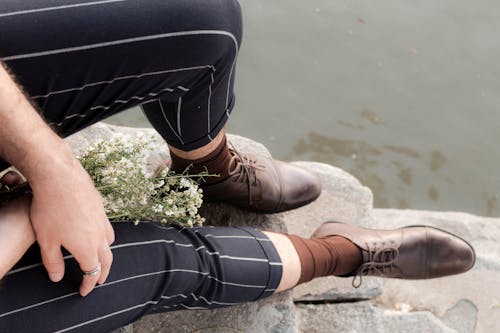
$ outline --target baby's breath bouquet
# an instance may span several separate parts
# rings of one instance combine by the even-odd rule
[[[111,221],[133,220],[137,223],[144,220],[152,220],[164,223],[173,223],[187,227],[201,225],[205,221],[197,212],[202,203],[202,192],[195,180],[209,175],[207,174],[188,175],[188,170],[181,174],[176,174],[170,171],[167,166],[155,171],[148,170],[148,157],[155,148],[155,137],[143,136],[131,137],[123,135],[115,135],[110,140],[94,142],[79,158],[81,163],[93,180],[96,187],[103,197],[105,209]]]

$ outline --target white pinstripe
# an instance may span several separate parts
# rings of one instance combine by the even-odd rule
[[[52,299],[37,303],[21,308],[4,313],[0,314],[0,318],[16,313],[24,311],[33,308],[50,303],[56,301],[64,299],[73,296],[80,294],[77,292],[76,292],[65,295]]]
[[[102,105],[96,106],[90,108],[89,111],[94,111],[99,109],[103,109],[105,111],[111,108],[115,104],[126,104],[132,100],[137,100],[142,101],[147,98],[149,97],[153,97],[159,95],[163,92],[166,91],[173,92],[174,90],[170,88],[166,88],[154,93],[150,93],[144,97],[134,96],[127,100],[118,100],[114,101],[111,105],[107,106]],[[84,118],[91,115],[87,112],[84,113],[74,114],[64,117],[62,121],[58,123],[51,122],[49,125],[62,126],[66,120],[77,117]]]
[[[6,276],[20,272],[34,268],[38,267],[43,266],[43,263],[36,263],[38,264],[34,264],[23,267],[13,270],[9,271],[6,275]],[[68,255],[63,257],[63,260],[69,259],[74,257],[72,255]]]
[[[107,110],[111,108],[114,104],[125,104],[135,99],[136,100],[142,101],[147,98],[150,97],[154,97],[159,95],[163,92],[167,91],[170,92],[174,92],[175,90],[171,88],[165,88],[155,93],[149,93],[148,95],[140,97],[138,96],[134,96],[126,100],[118,100],[114,101],[111,105],[107,106],[101,105],[95,106],[90,108],[90,112],[91,111],[98,109],[102,109]],[[82,118],[86,116],[86,114],[81,114]],[[64,119],[68,119],[72,116],[69,116]]]
[[[129,38],[105,42],[65,48],[23,54],[15,55],[3,58],[4,61],[8,61],[32,58],[58,54],[68,53],[77,51],[81,51],[105,47],[131,43],[165,38],[186,36],[195,35],[219,35],[226,36],[232,39],[236,50],[236,56],[239,49],[237,40],[235,36],[229,32],[220,30],[195,30],[193,31],[185,31],[165,33],[160,34]],[[231,71],[230,75],[232,75]]]
[[[80,7],[88,6],[99,5],[118,2],[124,2],[129,0],[102,0],[104,1],[99,1],[83,3],[57,6],[26,10],[19,11],[0,14],[0,18],[3,17],[13,16],[20,15],[35,13],[39,12],[50,11],[65,9]]]
[[[259,289],[264,288],[267,286],[258,285],[254,285],[242,284],[224,281],[218,279],[212,276],[207,275],[207,279],[211,279],[221,284],[234,286],[238,287],[249,288],[255,288]],[[203,275],[202,273],[201,275]]]
[[[185,309],[196,310],[205,310],[210,308],[204,307],[193,307],[187,306],[183,304],[181,304],[179,305],[185,308]]]
[[[226,95],[226,111],[228,110],[229,104],[229,96],[230,92],[229,89],[232,77],[233,77],[233,75],[236,63],[237,56],[236,56],[233,62],[233,64],[230,73],[228,77],[228,89]],[[237,55],[238,53],[240,51],[237,51]],[[228,115],[229,117],[229,114]]]
[[[50,55],[80,51],[129,43],[165,38],[195,35],[220,35],[227,36],[232,39],[235,47],[235,55],[229,76],[226,95],[226,112],[229,104],[230,84],[239,51],[238,43],[236,37],[232,34],[230,32],[218,30],[196,30],[194,31],[188,31],[176,32],[137,37],[118,40],[100,43],[51,50],[11,56],[3,58],[4,61],[9,61]],[[209,87],[208,108],[207,116],[208,128],[207,136],[211,142],[213,139],[210,134],[211,128],[211,123],[210,119],[211,107],[212,86],[214,82],[214,76],[211,72],[211,83]],[[178,138],[184,146],[184,142],[182,139],[167,120],[169,127]],[[52,125],[61,126],[63,122]],[[77,117],[77,115],[72,115],[72,117]],[[188,89],[183,87],[181,88]]]
[[[118,311],[99,317],[81,323],[61,330],[55,331],[55,333],[60,333],[68,331],[89,324],[120,314],[139,308],[149,305],[155,305],[159,303],[160,302],[152,300],[142,304],[139,304],[135,306]]]
[[[169,127],[171,130],[184,146],[184,142],[182,139],[172,126],[168,120],[161,100],[158,100],[158,102],[160,106],[161,112],[166,123]]]
[[[176,294],[178,295],[165,296],[161,296],[162,299],[170,299],[178,297],[186,298],[185,299],[189,297],[183,294]]]
[[[209,237],[219,239],[251,239],[261,241],[271,242],[271,240],[270,239],[266,239],[258,238],[250,236],[223,236],[225,235],[219,236],[211,234],[202,235],[205,237]]]
[[[172,227],[166,227],[159,225],[157,223],[147,222],[143,222],[145,221],[141,222],[142,223],[146,223],[151,224],[155,227],[160,228],[158,229],[169,230],[176,229],[178,228]]]
[[[181,136],[182,138],[181,121],[181,114],[182,100],[182,96],[178,98],[177,115],[177,129],[180,137]]]
[[[195,301],[199,301],[200,299],[204,301],[208,304],[211,305],[211,304],[226,305],[232,305],[241,304],[239,303],[231,303],[215,301],[208,301],[205,297],[201,296],[197,296],[192,293],[190,295]],[[178,295],[165,296],[161,296],[162,299],[170,299],[174,298],[181,297],[185,299],[189,297],[183,294],[176,294]]]
[[[185,247],[193,247],[193,244],[187,243],[178,243],[172,240],[160,239],[158,240],[145,241],[139,242],[135,242],[122,244],[114,245],[109,248],[113,249],[117,249],[125,247],[137,246],[144,245],[148,245],[162,243],[172,244],[176,246]]]
[[[208,301],[205,297],[201,296],[198,296],[198,297],[192,293],[190,295],[192,296],[194,300],[198,302],[200,299],[207,303],[209,305],[215,304],[220,305],[232,305],[241,304],[239,303],[230,303],[214,301]]]
[[[280,262],[269,262],[269,265],[272,266],[281,266],[284,265]]]
[[[211,107],[212,91],[212,87],[215,81],[214,76],[214,72],[212,72],[211,75],[211,82],[208,88],[209,90],[208,101],[207,120],[207,130],[208,136],[211,141],[213,141],[213,140],[210,135],[211,129]]]
[[[240,257],[226,255],[222,255],[218,252],[207,252],[209,251],[205,252],[210,255],[220,256],[218,257],[222,259],[227,259],[241,261],[264,262],[269,263],[269,260],[267,259],[256,258]]]
[[[121,279],[105,283],[101,285],[97,285],[94,289],[104,288],[124,282],[131,280],[136,279],[158,275],[168,273],[189,273],[201,275],[216,282],[221,284],[228,285],[245,288],[254,288],[261,289],[267,287],[260,285],[252,285],[223,281],[220,280],[206,272],[184,269],[172,269],[168,270],[164,270],[156,272],[142,274]],[[68,294],[64,295],[51,299],[37,303],[24,307],[4,313],[0,314],[0,318],[16,313],[20,312],[43,305],[50,303],[73,296],[78,295],[78,292]]]
[[[53,95],[75,91],[80,91],[85,89],[89,87],[97,86],[103,84],[110,84],[122,80],[132,79],[158,75],[174,73],[178,72],[195,70],[204,69],[211,69],[215,68],[211,65],[206,65],[202,66],[196,66],[173,69],[162,70],[160,71],[147,72],[139,74],[116,77],[110,80],[99,81],[91,83],[86,84],[82,86],[53,91],[48,93],[49,94],[32,96],[33,99],[45,98],[49,97]],[[181,86],[178,86],[186,89],[188,89]]]
[[[213,68],[213,66],[208,65],[206,66],[201,66],[186,68],[145,73],[137,75],[133,75],[118,77],[112,80],[98,82],[89,84],[76,88],[71,88],[52,92],[45,95],[41,95],[32,97],[33,98],[46,98],[52,95],[71,92],[84,90],[86,88],[106,83],[106,84],[110,84],[115,82],[119,80],[135,78],[152,75],[165,74],[187,70]],[[174,92],[175,90],[171,88],[166,88],[154,93],[148,93],[148,95],[140,97],[135,95],[127,100],[118,100],[114,101],[111,105],[107,106],[101,105],[91,107],[89,111],[93,111],[99,109],[107,110],[111,108],[114,104],[125,104],[134,99],[136,100],[143,101],[148,97],[155,97],[166,91],[170,92]],[[86,112],[85,113],[73,114],[65,117],[61,122],[57,123],[52,122],[48,125],[62,126],[66,120],[77,117],[83,118],[90,115]],[[178,86],[177,89],[185,91],[189,91],[189,89],[182,86]]]
[[[189,243],[185,244],[176,242],[172,240],[158,239],[160,240],[156,240],[128,243],[109,246],[111,250],[130,247],[137,246],[150,245],[162,243],[171,244],[175,246],[183,247],[187,248],[195,246]],[[216,255],[223,259],[239,260],[244,261],[269,262],[270,265],[280,264],[282,263],[272,263],[267,260],[268,259],[238,257],[226,255],[222,255],[218,252],[211,252],[207,250],[206,253],[209,255]],[[38,263],[36,264],[30,265],[13,270],[9,271],[6,275],[10,275],[38,267],[42,267],[43,263]],[[63,257],[64,260],[73,258],[73,255],[68,255]],[[205,248],[205,246],[201,246],[197,248],[194,251],[198,251]]]
[[[160,243],[165,243],[172,244],[176,246],[185,247],[193,247],[193,244],[187,244],[177,243],[171,240],[159,239],[161,240],[155,240],[140,242],[136,242],[121,244],[110,246],[110,249],[116,249],[135,246],[148,245]],[[43,263],[37,263],[9,271],[6,275],[10,275],[38,267],[43,266]],[[73,258],[73,255],[68,255],[63,257],[64,260]]]

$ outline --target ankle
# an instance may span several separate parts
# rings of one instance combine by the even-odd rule
[[[210,174],[215,176],[204,177],[204,184],[212,184],[223,181],[229,177],[228,169],[229,163],[232,157],[228,147],[225,135],[217,147],[206,155],[196,159],[189,159],[178,156],[174,151],[170,152],[172,164],[171,165],[171,170],[178,173],[182,173],[188,169],[190,174],[198,174],[203,172],[207,172]]]
[[[328,276],[332,275],[337,276],[344,276],[349,275],[356,271],[362,263],[362,250],[346,238],[334,235],[322,238],[318,238],[308,239],[293,235],[287,235],[294,246],[300,259],[301,265],[301,275],[298,284],[304,283],[318,277]]]

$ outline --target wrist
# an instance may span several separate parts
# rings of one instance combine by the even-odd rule
[[[61,143],[55,144],[49,147],[46,147],[29,155],[30,161],[26,164],[30,165],[24,173],[23,172],[34,192],[36,192],[40,188],[45,188],[49,186],[53,187],[55,183],[61,180],[69,180],[77,176],[82,169],[81,165],[67,145],[61,140]]]
[[[21,90],[0,63],[0,118],[2,122],[0,128],[0,156],[13,165],[33,184],[44,178],[46,174],[54,170],[70,167],[75,164],[75,160],[70,149],[65,143],[44,121]]]

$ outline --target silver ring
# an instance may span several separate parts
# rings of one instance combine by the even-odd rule
[[[93,269],[89,271],[83,271],[82,269],[82,274],[87,277],[90,277],[96,275],[101,272],[101,264],[102,263],[98,262],[97,266]]]

